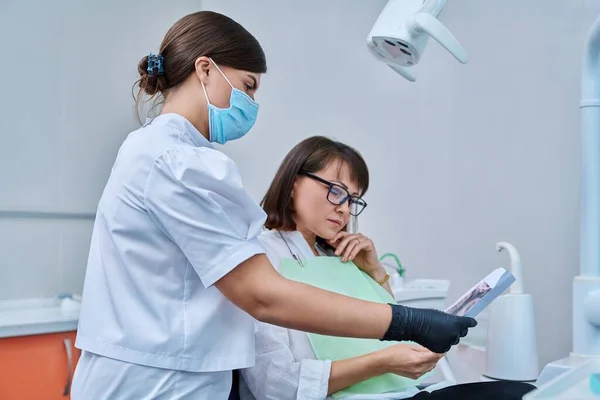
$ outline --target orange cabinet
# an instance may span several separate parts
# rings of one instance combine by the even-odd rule
[[[74,347],[76,332],[67,332],[4,338],[0,338],[0,400],[70,400],[70,387],[74,370],[80,354],[79,350]]]

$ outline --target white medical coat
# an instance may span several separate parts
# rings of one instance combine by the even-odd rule
[[[327,395],[331,366],[331,360],[317,360],[306,333],[260,322],[256,337],[256,366],[241,370],[240,389],[241,400],[321,400],[334,398]],[[282,259],[291,257],[289,249],[276,231],[265,231],[259,238],[266,251],[267,256],[275,267],[279,268]],[[295,231],[291,232],[281,232],[295,256],[303,260],[311,259],[314,255],[301,233]],[[371,399],[402,399],[412,397],[420,391],[415,387],[398,393],[393,393],[349,396],[346,400]],[[428,391],[447,386],[450,382],[445,382],[427,388]]]
[[[177,114],[164,114],[130,134],[122,144],[98,206],[86,273],[76,346],[90,353],[144,366],[191,372],[225,371],[252,366],[255,358],[255,320],[224,297],[213,284],[243,261],[264,251],[257,239],[266,216],[245,190],[236,164],[222,153],[214,149],[190,122]]]

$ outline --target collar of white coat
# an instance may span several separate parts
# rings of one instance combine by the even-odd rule
[[[197,130],[191,122],[181,115],[174,113],[165,113],[153,118],[147,118],[143,126],[158,124],[174,129],[184,136],[181,139],[196,147],[208,147],[213,148],[212,144],[204,137],[201,132]]]

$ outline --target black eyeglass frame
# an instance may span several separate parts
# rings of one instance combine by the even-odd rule
[[[300,175],[303,175],[328,186],[329,188],[327,195],[327,199],[331,204],[336,205],[341,205],[348,201],[349,201],[349,205],[355,204],[363,207],[356,214],[352,212],[352,206],[349,211],[352,216],[357,216],[361,214],[367,206],[367,202],[359,196],[355,196],[351,195],[345,187],[335,183],[326,180],[305,170],[301,170],[297,173]],[[333,201],[329,198],[332,190],[334,187],[338,188],[346,192],[346,196],[339,203]]]

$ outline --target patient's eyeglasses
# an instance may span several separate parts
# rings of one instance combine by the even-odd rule
[[[338,184],[326,180],[304,170],[300,170],[298,175],[303,175],[328,186],[329,188],[327,195],[327,200],[334,205],[341,205],[348,201],[350,208],[349,213],[353,216],[357,216],[366,208],[367,204],[362,198],[350,194],[346,188]]]

